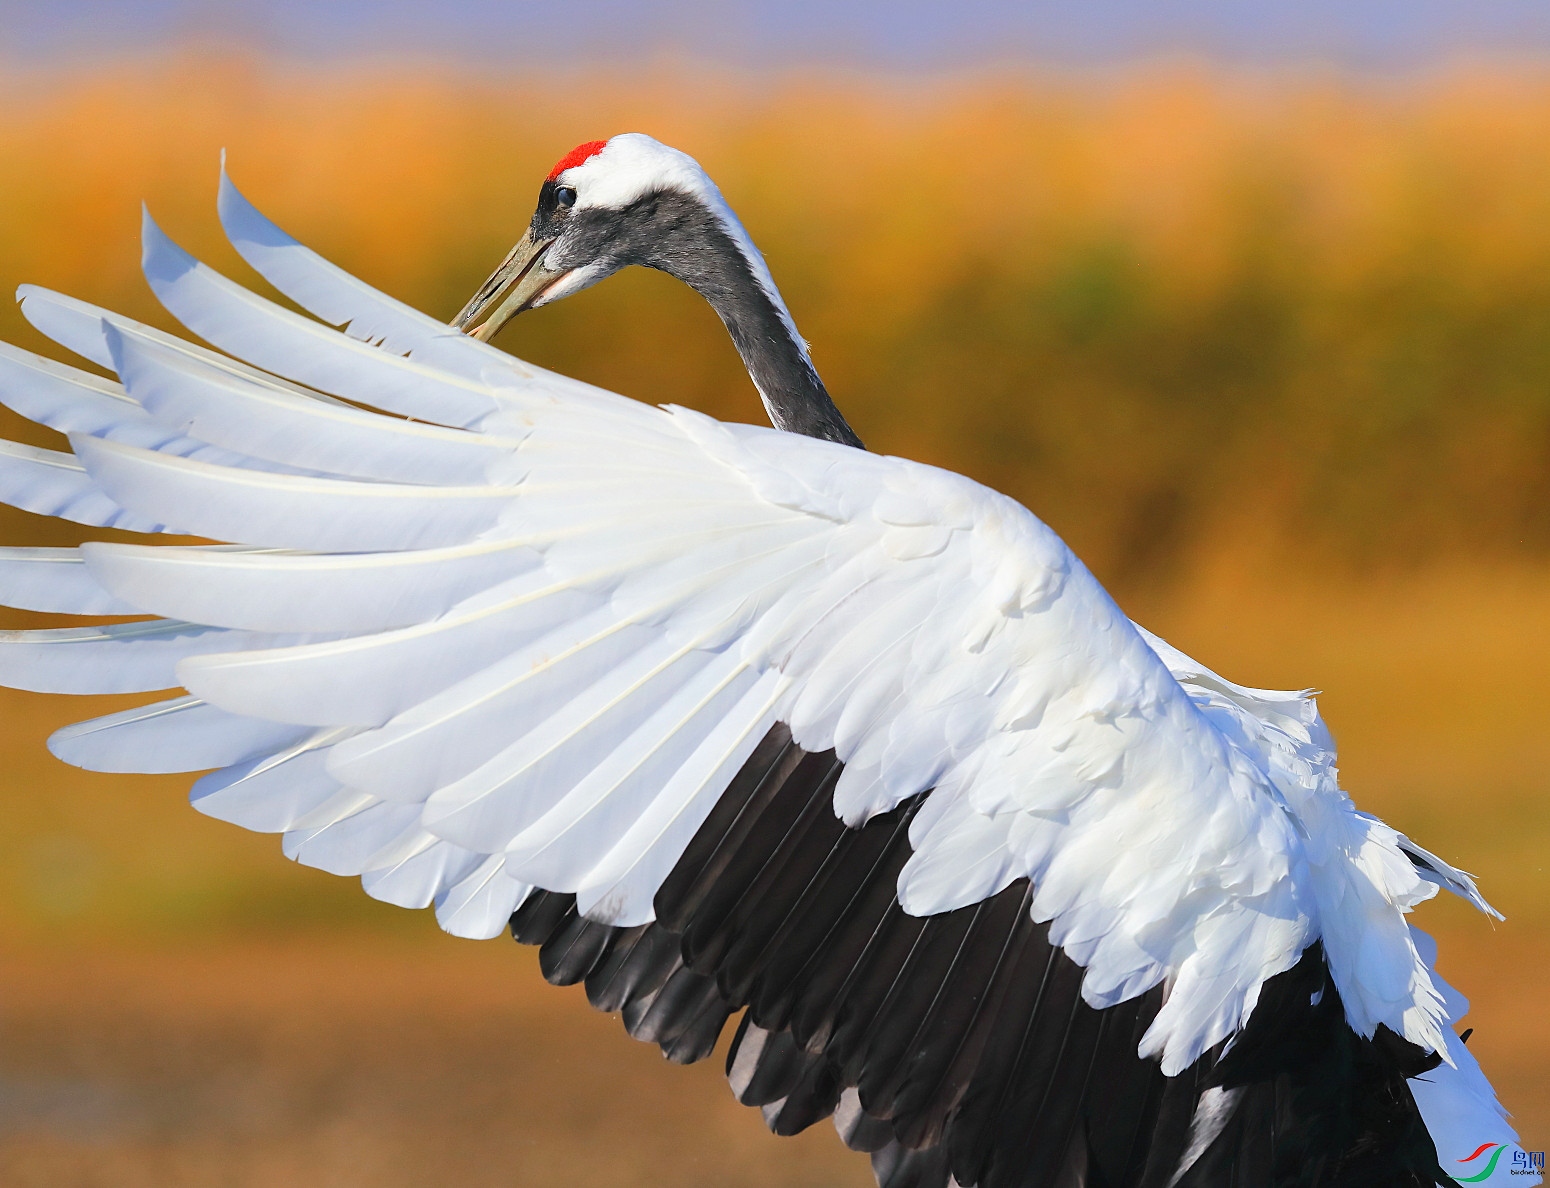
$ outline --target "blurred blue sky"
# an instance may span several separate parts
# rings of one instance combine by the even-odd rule
[[[1550,0],[1063,0],[604,0],[263,0],[0,0],[0,57],[22,62],[114,54],[189,40],[296,56],[425,54],[530,62],[534,52],[553,65],[680,55],[741,65],[844,64],[886,69],[951,68],[1002,62],[1090,63],[1185,53],[1233,62],[1322,61],[1358,66],[1406,67],[1466,54],[1550,52]]]

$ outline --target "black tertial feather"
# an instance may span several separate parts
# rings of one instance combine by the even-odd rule
[[[1021,880],[980,904],[924,919],[905,915],[894,894],[919,796],[853,830],[833,815],[833,789],[841,769],[833,754],[807,754],[777,725],[758,746],[657,893],[655,924],[615,929],[577,916],[573,896],[535,893],[512,918],[513,936],[536,945],[550,980],[585,983],[592,1002],[621,1014],[628,1031],[683,1062],[708,1056],[731,1014],[745,1012],[728,1054],[728,1076],[740,1101],[759,1108],[773,1132],[790,1135],[830,1115],[847,1144],[870,1153],[880,1185],[917,1188],[1056,1188],[1415,1188],[1446,1183],[1405,1081],[1434,1062],[1390,1032],[1365,1041],[1350,1030],[1318,946],[1262,989],[1259,1008],[1224,1058],[1214,1050],[1178,1077],[1168,1078],[1136,1049],[1163,1002],[1161,986],[1102,1011],[1082,1000],[1080,967],[1049,943],[1048,927],[1030,919],[1031,888]],[[1203,1114],[1202,1101],[1228,1107]]]
[[[846,906],[845,912],[801,965],[800,980],[790,1013],[790,1026],[800,1043],[812,1049],[826,1049],[848,998],[849,988],[861,975],[865,962],[885,941],[890,922],[899,911],[895,892],[897,877],[908,857],[908,824],[919,804],[909,804],[890,814],[872,819],[866,827],[885,838],[880,854],[867,871],[866,880]]]
[[[779,723],[773,726],[732,780],[657,891],[655,902],[658,923],[676,934],[684,934],[709,893],[715,887],[757,823],[760,811],[780,793],[790,772],[808,755],[792,741],[789,728]]]
[[[894,1142],[874,1152],[871,1158],[872,1168],[880,1188],[941,1188],[948,1180],[948,1157],[942,1148],[911,1149]]]
[[[603,958],[621,931],[589,920],[577,914],[573,903],[565,918],[540,949],[540,968],[546,980],[556,985],[571,985],[583,980]]]
[[[565,920],[574,913],[575,895],[536,890],[518,908],[511,918],[510,927],[514,939],[525,945],[544,945]]]
[[[766,1123],[775,1134],[786,1136],[796,1134],[832,1115],[845,1088],[837,1071],[828,1060],[818,1059],[811,1063],[790,1093],[780,1101],[761,1107]]]
[[[1160,987],[1116,1007],[1096,1060],[1098,1070],[1117,1070],[1111,1079],[1090,1088],[1086,1138],[1089,1150],[1090,1174],[1095,1184],[1131,1184],[1136,1181],[1146,1149],[1142,1134],[1148,1122],[1156,1119],[1167,1080],[1152,1062],[1130,1060],[1160,1008],[1162,996]]]
[[[751,803],[746,830],[727,857],[721,874],[702,894],[700,903],[683,931],[686,959],[701,970],[721,967],[723,956],[736,939],[734,913],[755,909],[751,899],[759,885],[775,879],[788,856],[783,851],[792,833],[824,811],[832,812],[832,782],[839,766],[831,755],[806,755],[794,766],[776,771],[767,782],[772,785],[770,799]]]
[[[861,1105],[858,1091],[853,1086],[843,1093],[834,1115],[834,1124],[843,1142],[852,1150],[875,1153],[891,1145],[917,1149],[936,1144],[922,1144],[914,1145],[903,1142],[896,1134],[891,1120],[874,1116],[866,1112]]]
[[[753,1024],[750,1016],[746,1013],[728,1052],[727,1075],[737,1099],[744,1105],[761,1106],[786,1098],[815,1063],[821,1062],[822,1056],[809,1053],[796,1044],[788,1031],[768,1031]]]
[[[957,983],[941,1002],[939,1017],[923,1031],[920,1050],[905,1068],[905,1079],[897,1083],[891,1112],[900,1141],[910,1147],[927,1147],[943,1141],[948,1118],[957,1113],[981,1066],[1013,985],[1017,965],[1034,932],[1026,890],[1016,887],[993,897],[978,935],[980,958],[994,955],[994,963],[982,977],[978,961],[964,969],[970,990]]]
[[[1154,1122],[1150,1128],[1150,1142],[1146,1145],[1137,1188],[1172,1188],[1188,1145],[1191,1124],[1194,1118],[1205,1073],[1209,1071],[1209,1060],[1202,1060],[1193,1065],[1178,1076],[1166,1079]]]
[[[622,931],[620,938],[608,953],[585,977],[588,1000],[595,1008],[606,1011],[621,1011],[628,1001],[659,989],[681,960],[680,946],[672,933],[650,924]]]

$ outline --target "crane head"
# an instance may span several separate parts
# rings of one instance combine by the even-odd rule
[[[452,325],[487,342],[515,315],[578,292],[633,263],[677,272],[671,261],[674,238],[734,229],[738,237],[747,238],[709,178],[694,159],[643,134],[631,133],[581,144],[561,158],[542,183],[535,212],[521,239],[458,315]]]

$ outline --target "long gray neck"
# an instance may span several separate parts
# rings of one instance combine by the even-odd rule
[[[703,296],[724,322],[774,425],[781,429],[862,448],[861,440],[840,413],[815,370],[788,319],[782,317],[773,300],[748,269],[736,247],[729,242],[726,252],[711,250],[674,263],[690,267],[673,273]]]
[[[723,321],[776,428],[862,448],[862,442],[839,411],[803,350],[763,289],[733,267],[723,276],[703,273],[693,279],[679,276],[704,296]]]
[[[834,404],[776,298],[760,281],[745,255],[714,214],[690,196],[666,191],[640,200],[624,213],[630,231],[621,236],[617,225],[613,233],[616,260],[661,269],[690,285],[710,303],[726,326],[776,428],[863,448],[860,440]],[[621,237],[631,241],[622,258],[618,253]]]

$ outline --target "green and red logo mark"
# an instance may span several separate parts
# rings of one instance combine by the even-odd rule
[[[1460,1183],[1471,1183],[1484,1181],[1490,1177],[1495,1170],[1502,1153],[1506,1148],[1505,1144],[1486,1143],[1481,1145],[1471,1154],[1458,1161],[1462,1164],[1471,1163],[1489,1152],[1489,1158],[1483,1169],[1476,1174],[1467,1177],[1459,1176],[1453,1177]]]
[[[1460,1164],[1470,1164],[1485,1157],[1485,1163],[1476,1174],[1465,1176],[1455,1175],[1455,1181],[1461,1184],[1478,1183],[1488,1180],[1496,1170],[1504,1151],[1511,1150],[1511,1167],[1508,1174],[1512,1176],[1543,1176],[1546,1164],[1544,1151],[1526,1151],[1498,1143],[1483,1143],[1470,1155],[1456,1161]]]

